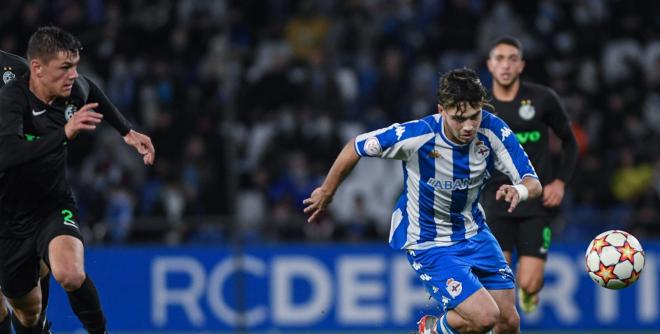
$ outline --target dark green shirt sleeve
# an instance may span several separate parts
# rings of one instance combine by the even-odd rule
[[[562,142],[562,152],[560,161],[555,178],[564,181],[566,184],[571,178],[576,166],[578,155],[578,149],[576,140],[570,125],[570,122],[567,113],[562,105],[558,96],[552,89],[548,89],[547,104],[552,112],[548,112],[546,121],[549,126]]]
[[[89,85],[89,95],[85,103],[93,103],[95,102],[99,104],[96,111],[104,115],[103,119],[119,132],[122,137],[126,135],[132,128],[130,122],[124,117],[100,88],[91,80],[86,77],[82,77]]]

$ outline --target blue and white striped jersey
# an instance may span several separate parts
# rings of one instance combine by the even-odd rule
[[[434,114],[418,120],[392,126],[356,136],[355,147],[359,155],[402,160],[404,177],[403,190],[392,215],[389,241],[392,248],[399,249],[426,249],[438,246],[448,246],[473,236],[486,227],[484,212],[479,203],[480,192],[495,168],[508,176],[513,184],[519,184],[524,176],[538,177],[526,154],[513,133],[501,119],[482,110],[482,121],[476,138],[468,144],[461,145],[451,142],[444,134],[441,114]]]

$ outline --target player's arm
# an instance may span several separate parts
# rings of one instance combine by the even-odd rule
[[[73,139],[79,131],[95,129],[96,124],[100,123],[102,115],[92,112],[83,113],[71,118],[64,128],[48,133],[33,141],[29,141],[24,138],[23,127],[23,111],[28,108],[25,95],[17,85],[10,85],[0,91],[0,171],[29,162],[44,155],[65,144],[66,140]],[[91,109],[95,105],[85,105],[81,110]]]
[[[570,122],[567,114],[557,95],[553,90],[549,89],[548,104],[549,108],[552,112],[546,113],[546,122],[552,130],[562,142],[562,151],[557,173],[555,175],[555,179],[544,187],[543,194],[543,205],[549,207],[555,207],[559,205],[564,197],[565,183],[569,181],[576,166],[578,155],[578,148],[576,140],[572,130],[570,126]]]
[[[155,158],[155,149],[149,137],[132,129],[130,122],[124,117],[104,93],[93,81],[83,76],[83,79],[89,84],[90,90],[88,101],[93,101],[98,103],[98,107],[97,111],[104,115],[104,119],[120,133],[126,144],[132,146],[141,154],[146,165],[152,165]]]
[[[319,215],[326,209],[340,184],[363,156],[377,157],[387,159],[408,160],[413,152],[434,136],[433,131],[428,123],[422,120],[398,124],[394,124],[389,127],[362,134],[348,142],[344,147],[333,164],[325,180],[321,186],[315,189],[309,197],[302,202],[305,206],[304,212],[310,216],[307,222],[313,222],[318,219]]]
[[[304,213],[309,215],[308,222],[313,222],[318,218],[320,214],[326,210],[340,184],[359,162],[360,158],[355,149],[355,139],[351,139],[344,147],[336,159],[326,177],[322,185],[314,190],[309,197],[302,202],[305,206]]]
[[[531,176],[525,176],[520,183],[513,185],[504,184],[496,191],[496,200],[504,200],[511,204],[507,211],[510,213],[513,212],[519,203],[528,199],[539,197],[542,193],[542,186],[538,179]]]
[[[495,167],[503,173],[508,176],[512,183],[511,185],[505,184],[501,186],[496,193],[496,200],[504,200],[510,204],[508,211],[509,213],[513,212],[519,203],[528,199],[539,197],[542,193],[542,186],[534,169],[526,153],[511,130],[501,119],[494,117],[490,122],[488,137],[495,155]]]

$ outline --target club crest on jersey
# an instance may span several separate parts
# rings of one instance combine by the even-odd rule
[[[14,80],[16,76],[15,75],[12,71],[8,70],[6,70],[3,74],[2,78],[4,83],[5,84],[6,84],[12,80]]]
[[[522,100],[521,103],[519,110],[519,115],[522,119],[526,120],[530,120],[534,117],[535,113],[535,109],[533,105],[532,106],[532,101],[528,99],[524,100]]]
[[[475,148],[477,159],[482,160],[486,159],[490,153],[490,149],[485,145],[483,141],[480,141],[476,143]]]
[[[68,104],[65,109],[64,116],[65,116],[65,120],[67,121],[73,117],[73,114],[77,111],[77,107],[76,106],[72,104]]]
[[[462,291],[462,283],[459,281],[452,279],[454,278],[449,278],[446,282],[446,289],[452,298],[456,298]]]

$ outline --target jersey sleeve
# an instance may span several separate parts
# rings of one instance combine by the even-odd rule
[[[355,149],[360,156],[378,157],[386,159],[409,160],[413,154],[426,142],[435,136],[434,132],[428,123],[423,120],[417,120],[400,124],[396,123],[388,127],[362,134],[356,137],[355,142]]]
[[[497,170],[508,176],[513,184],[519,184],[523,178],[528,176],[539,179],[526,153],[518,141],[515,135],[505,122],[499,118],[493,116],[485,132],[490,142],[492,150],[495,154],[494,159],[494,165]]]
[[[28,141],[24,139],[23,128],[23,112],[28,108],[27,103],[27,98],[18,85],[11,83],[0,90],[0,171],[4,171],[9,168],[31,161],[46,154],[66,143],[65,133],[63,128],[58,129],[45,135],[34,141]]]
[[[125,136],[130,131],[132,127],[130,123],[119,111],[99,87],[91,80],[85,77],[82,78],[89,84],[89,95],[85,103],[93,103],[95,102],[99,104],[96,111],[104,115],[103,119],[119,132],[121,136]]]
[[[562,152],[558,170],[555,177],[566,182],[570,179],[576,166],[578,154],[578,149],[576,140],[570,125],[569,117],[558,96],[552,89],[548,89],[546,100],[549,112],[545,113],[545,121],[552,130],[562,142]]]

